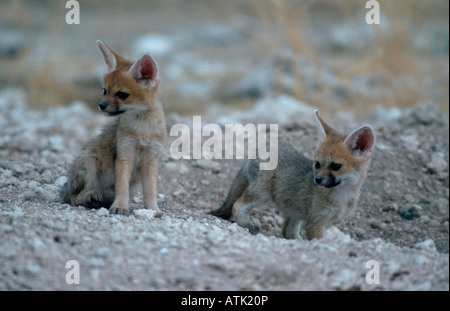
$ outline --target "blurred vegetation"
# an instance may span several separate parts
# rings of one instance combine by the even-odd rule
[[[362,109],[379,104],[385,107],[404,107],[431,100],[419,92],[422,83],[428,82],[444,68],[448,68],[448,42],[441,42],[444,47],[444,53],[433,53],[432,47],[425,51],[421,51],[412,47],[416,29],[424,27],[426,23],[438,19],[446,20],[448,26],[449,1],[398,0],[394,1],[384,0],[379,1],[381,14],[381,26],[370,26],[374,31],[374,38],[370,44],[361,49],[339,51],[339,49],[321,49],[305,35],[315,27],[320,30],[314,33],[319,36],[321,31],[330,31],[343,20],[351,24],[358,31],[361,27],[361,20],[366,12],[364,11],[366,0],[345,0],[341,1],[319,0],[290,1],[286,0],[251,0],[250,2],[266,30],[265,34],[267,42],[274,50],[281,46],[288,46],[295,54],[304,55],[313,63],[317,75],[320,69],[319,61],[323,61],[337,72],[343,84],[349,83],[362,74],[367,73],[381,77],[379,88],[389,88],[393,85],[397,86],[394,92],[380,92],[376,98],[369,98],[353,93],[348,94],[346,106],[350,109]],[[298,82],[293,92],[298,98],[324,106],[334,97],[330,95],[331,89],[322,89],[318,92],[306,87],[297,71]],[[448,75],[442,81],[441,107],[448,113],[449,99]],[[299,22],[301,27],[291,27]],[[412,29],[413,24],[418,28]],[[326,23],[331,25],[322,27]],[[362,36],[367,33],[361,32]]]
[[[437,101],[445,112],[449,111],[448,56],[448,36],[446,42],[436,42],[443,46],[443,50],[415,48],[416,30],[434,26],[433,20],[448,21],[449,5],[448,0],[379,0],[382,17],[382,27],[373,27],[371,43],[355,49],[344,49],[327,44],[326,40],[322,40],[344,20],[359,32],[365,12],[365,0],[227,0],[188,0],[80,1],[81,10],[81,25],[67,25],[64,21],[66,12],[65,1],[47,0],[38,2],[30,0],[9,0],[0,2],[0,28],[20,32],[23,47],[12,55],[0,56],[0,85],[5,86],[21,86],[29,90],[29,103],[37,105],[56,105],[67,104],[79,99],[91,102],[98,100],[100,81],[85,77],[94,67],[102,65],[93,42],[98,38],[103,38],[120,53],[126,51],[136,36],[150,32],[171,36],[178,36],[188,29],[206,27],[208,22],[235,23],[235,16],[245,16],[255,22],[258,30],[250,33],[247,55],[239,53],[239,57],[247,57],[256,64],[287,50],[308,60],[312,65],[315,74],[319,75],[323,65],[330,67],[339,78],[345,90],[345,102],[339,105],[344,109],[364,110],[374,105],[381,105],[385,107],[405,107],[429,100]],[[323,84],[312,89],[294,64],[291,69],[296,80],[289,92],[298,99],[323,108],[336,100],[336,89]],[[169,102],[165,110],[189,113],[203,108],[212,100],[221,102],[221,98],[205,98],[203,102],[167,91],[160,95]],[[377,96],[368,97],[352,90],[351,85],[363,74],[377,76]],[[213,53],[227,62],[239,47],[231,45],[212,49]],[[195,54],[204,48],[193,42],[190,47]],[[439,97],[424,90],[432,87],[439,91]],[[245,105],[253,99],[240,100],[235,105]],[[177,88],[176,84],[165,89]],[[232,75],[229,80],[239,78]],[[183,101],[190,104],[180,106]]]

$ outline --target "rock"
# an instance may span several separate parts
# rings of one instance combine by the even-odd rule
[[[63,136],[59,135],[53,135],[48,138],[49,149],[53,151],[63,151],[65,148],[64,144],[64,140]]]
[[[387,225],[379,220],[371,219],[368,221],[368,225],[374,229],[383,230],[385,230],[387,226]]]
[[[421,216],[422,207],[418,205],[414,204],[415,205],[408,205],[403,207],[399,209],[398,213],[399,213],[401,217],[407,220],[412,220]]]
[[[34,276],[38,275],[41,270],[41,267],[37,264],[30,262],[26,265],[25,270],[25,272],[33,276]]]
[[[398,212],[399,208],[398,204],[394,202],[394,203],[391,204],[392,209],[397,212]]]
[[[423,241],[415,244],[415,248],[423,250],[430,252],[435,252],[437,251],[436,248],[434,241],[431,239],[427,239]]]
[[[157,212],[155,210],[145,209],[137,209],[139,210],[134,210],[134,214],[137,218],[142,219],[150,220],[154,219]]]
[[[220,164],[211,160],[201,159],[195,161],[194,166],[202,169],[211,171],[216,174],[220,173],[221,169],[221,168]]]
[[[318,240],[312,240],[321,244],[323,243],[338,244],[344,243],[343,244],[349,243],[351,241],[351,237],[347,234],[344,233],[335,226],[332,226],[326,230],[322,239]]]
[[[56,186],[47,184],[48,185],[42,186],[37,186],[33,188],[34,189],[25,193],[24,198],[26,200],[33,200],[54,201],[59,201],[59,190]]]
[[[448,217],[446,220],[442,221],[439,227],[439,230],[442,232],[447,232],[448,234],[449,230],[449,222]]]
[[[426,224],[430,223],[431,220],[430,219],[427,215],[422,215],[421,214],[420,219],[421,222]]]
[[[30,242],[32,249],[36,254],[40,255],[47,254],[47,248],[43,242],[42,241],[42,240],[37,237],[33,237]]]
[[[107,209],[103,207],[102,207],[96,211],[96,214],[99,216],[108,216],[110,215],[108,209]]]
[[[183,189],[179,189],[175,191],[171,194],[175,197],[178,197],[183,194],[185,194],[185,190]]]
[[[366,231],[363,229],[358,227],[353,229],[353,233],[359,238],[363,238],[366,234]]]
[[[340,290],[357,290],[359,289],[360,277],[357,270],[355,269],[351,269],[345,268],[340,270],[339,270],[334,274],[330,277],[330,285],[333,289]]]
[[[0,211],[2,215],[7,215],[13,218],[18,218],[23,216],[24,214],[22,210],[22,208],[17,205],[13,205],[9,210],[3,211],[5,210]]]
[[[168,171],[175,172],[180,174],[184,174],[188,172],[188,168],[187,167],[183,161],[177,161],[173,162],[169,162],[165,163],[164,164],[165,169],[170,170]]]
[[[62,176],[56,180],[55,183],[56,186],[61,187],[66,183],[67,183],[68,179],[68,177],[66,176]]]
[[[296,281],[298,276],[298,272],[295,266],[290,264],[278,265],[269,266],[265,269],[261,276],[261,280],[264,284],[279,285],[286,285]]]
[[[427,164],[426,167],[433,173],[438,173],[443,172],[448,170],[448,162],[446,161],[445,154],[442,152],[436,152],[438,153],[433,153],[430,160]]]
[[[40,178],[41,176],[40,182],[44,184],[51,184],[53,180],[52,173],[48,170],[44,170],[41,174]]]

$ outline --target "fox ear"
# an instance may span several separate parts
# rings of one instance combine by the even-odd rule
[[[332,133],[336,133],[336,130],[335,130],[324,122],[320,117],[317,108],[314,112],[315,116],[318,126],[322,133],[322,138],[324,137],[331,136]]]
[[[158,66],[156,62],[149,54],[145,54],[133,64],[129,70],[134,79],[141,85],[145,87],[151,88],[155,87],[158,83],[159,79],[159,73]]]
[[[345,139],[344,142],[348,147],[353,156],[359,157],[363,157],[368,155],[372,150],[374,146],[376,140],[374,132],[370,125],[365,125],[350,133]]]
[[[115,69],[117,65],[116,57],[115,56],[112,51],[108,48],[106,44],[99,40],[97,40],[97,45],[101,53],[108,68],[108,71],[111,71]]]

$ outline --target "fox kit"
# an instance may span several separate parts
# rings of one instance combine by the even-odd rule
[[[61,194],[63,202],[92,208],[106,207],[113,214],[129,214],[129,199],[134,196],[138,185],[142,184],[145,208],[155,210],[160,215],[156,200],[157,188],[158,160],[160,153],[164,148],[167,132],[162,104],[155,99],[159,83],[158,65],[150,55],[146,54],[133,63],[123,58],[114,52],[101,41],[97,41],[97,45],[108,68],[107,72],[103,79],[103,97],[97,108],[105,114],[114,118],[110,123],[105,126],[99,135],[92,140],[84,147],[80,156],[76,158],[68,172],[68,182],[62,187]]]
[[[253,207],[269,202],[273,202],[284,216],[284,223],[282,229],[282,233],[285,238],[292,239],[300,238],[299,234],[302,223],[308,239],[321,238],[326,228],[330,225],[337,222],[356,206],[359,198],[361,185],[365,179],[375,141],[375,135],[370,125],[363,126],[346,135],[339,133],[324,122],[315,110],[315,115],[324,137],[315,154],[314,161],[305,157],[290,145],[280,144],[278,151],[278,166],[273,170],[259,170],[259,159],[247,160],[234,180],[227,198],[220,208],[210,213],[228,220],[232,215],[239,225],[248,229],[253,234],[259,233],[260,227],[250,220],[249,213]]]

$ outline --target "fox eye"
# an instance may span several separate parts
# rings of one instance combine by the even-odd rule
[[[338,163],[332,163],[331,165],[330,163],[329,169],[333,171],[338,171],[342,166],[342,164]]]
[[[125,100],[129,95],[129,94],[125,92],[120,91],[116,93],[116,97],[122,100]]]
[[[321,168],[321,164],[317,161],[316,160],[314,165],[316,169],[320,169]]]
[[[106,89],[104,88],[102,88],[103,92],[103,95],[106,95]]]

